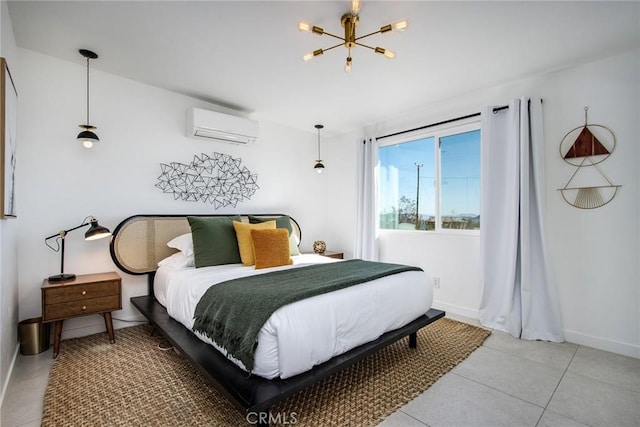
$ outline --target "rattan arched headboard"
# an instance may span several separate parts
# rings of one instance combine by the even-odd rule
[[[110,244],[111,257],[118,268],[127,273],[136,275],[149,274],[155,272],[159,261],[176,252],[176,250],[168,247],[165,243],[182,234],[191,232],[187,216],[197,216],[204,217],[211,216],[220,217],[229,215],[152,215],[134,215],[122,221],[114,230]],[[301,242],[301,230],[298,224],[294,219],[290,218],[293,233],[298,237],[298,242]],[[250,214],[265,219],[273,219],[284,216],[283,214]],[[248,215],[240,215],[243,221],[248,223]]]

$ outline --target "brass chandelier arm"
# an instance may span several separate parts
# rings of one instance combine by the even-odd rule
[[[331,50],[343,45],[343,43],[340,43],[333,46],[323,49],[322,48],[314,50],[313,52],[307,54],[302,58],[306,61],[307,61],[317,56],[322,55],[327,51]]]
[[[324,35],[327,35],[338,39],[343,41],[344,43],[345,39],[345,38],[335,35],[331,33],[329,33],[325,31],[325,32],[321,33]]]
[[[378,34],[384,32],[381,30],[379,30],[374,32],[361,36],[355,38],[356,41],[373,35]]]
[[[375,51],[377,49],[371,46],[356,42],[355,43],[356,45],[370,49]]]
[[[332,46],[328,48],[322,49],[323,51],[324,52],[334,49],[340,46],[343,46],[343,43],[339,43],[339,44]]]

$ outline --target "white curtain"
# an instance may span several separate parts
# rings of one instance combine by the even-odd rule
[[[480,320],[482,325],[509,333],[522,339],[560,342],[564,340],[557,293],[547,254],[544,227],[545,206],[544,145],[542,115],[542,100],[522,97],[511,102],[508,109],[495,112],[490,107],[482,111],[482,137],[481,168],[482,195],[481,204],[481,244],[483,273],[483,291],[480,308]]]
[[[357,205],[356,232],[354,248],[354,257],[366,260],[374,261],[378,261],[377,232],[377,225],[378,221],[377,208],[377,175],[376,171],[378,160],[378,144],[375,138],[364,138],[357,142]]]

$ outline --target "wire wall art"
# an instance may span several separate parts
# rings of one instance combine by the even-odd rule
[[[215,209],[230,206],[235,208],[238,203],[251,198],[259,187],[257,183],[257,174],[252,174],[245,166],[241,166],[241,159],[224,154],[215,152],[211,158],[208,154],[194,155],[193,161],[188,164],[173,162],[166,164],[161,163],[161,173],[155,186],[164,192],[173,194],[174,200],[179,200],[194,202],[200,201],[211,203]]]
[[[571,206],[582,209],[593,209],[601,207],[610,202],[616,195],[621,185],[614,184],[604,173],[598,165],[607,159],[615,149],[616,143],[615,135],[609,128],[596,124],[589,124],[587,119],[588,107],[585,107],[585,124],[569,131],[563,138],[560,145],[560,155],[566,163],[576,167],[576,169],[563,188],[559,189],[564,200]]]

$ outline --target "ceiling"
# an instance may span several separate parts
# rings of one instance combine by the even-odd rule
[[[396,51],[397,57],[392,61],[359,46],[352,51],[353,67],[351,74],[344,73],[346,49],[340,47],[304,63],[302,54],[338,43],[337,39],[297,31],[297,22],[303,19],[341,36],[340,16],[349,10],[349,1],[22,1],[7,2],[17,46],[84,65],[86,60],[77,53],[82,47],[100,54],[90,67],[235,109],[255,117],[314,132],[313,124],[323,123],[328,134],[347,132],[398,114],[416,109],[436,101],[540,73],[549,72],[640,47],[640,2],[553,2],[531,1],[522,2],[386,1],[363,0],[357,35],[363,35],[405,17],[410,23],[407,31],[372,36],[362,42]]]

